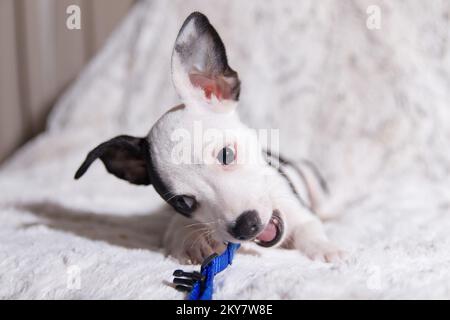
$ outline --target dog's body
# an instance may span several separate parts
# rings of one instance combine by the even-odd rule
[[[164,238],[164,244],[169,254],[185,262],[200,263],[213,252],[220,252],[226,242],[240,242],[252,240],[263,246],[289,246],[300,250],[311,258],[329,261],[339,259],[343,253],[326,239],[320,219],[312,212],[317,208],[324,185],[312,167],[306,164],[303,170],[261,148],[255,132],[242,124],[235,110],[240,92],[240,83],[237,73],[229,67],[222,41],[205,16],[199,13],[193,13],[185,21],[176,40],[172,58],[172,75],[175,87],[184,103],[163,115],[152,128],[147,137],[143,138],[121,136],[101,144],[91,152],[76,174],[76,178],[81,177],[93,161],[100,157],[108,171],[120,178],[135,184],[153,185],[162,198],[181,214],[173,216]],[[300,180],[296,183],[287,172],[289,168],[297,173]],[[305,186],[303,195],[298,185]],[[203,134],[198,138],[199,127]]]

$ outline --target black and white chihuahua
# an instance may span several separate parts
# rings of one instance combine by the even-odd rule
[[[167,253],[186,263],[199,263],[214,252],[221,252],[226,242],[239,242],[252,241],[267,247],[279,245],[298,249],[311,258],[328,262],[340,260],[344,253],[327,240],[321,221],[314,212],[325,185],[313,166],[306,163],[295,166],[291,163],[263,149],[255,140],[256,132],[242,124],[235,109],[237,105],[240,91],[240,81],[237,74],[228,64],[224,46],[217,32],[202,13],[194,12],[184,22],[175,42],[172,57],[172,76],[174,85],[183,103],[164,114],[154,125],[146,137],[119,136],[101,144],[89,153],[86,159],[76,173],[75,178],[80,178],[97,158],[101,159],[108,172],[119,178],[138,185],[152,185],[162,198],[180,214],[173,217],[165,234],[164,243]],[[199,125],[209,133],[206,141],[201,141],[199,150],[192,152],[189,143],[184,156],[180,157],[179,137],[186,135],[194,136],[195,127]],[[286,173],[286,167],[294,168],[304,183],[307,199],[303,200],[300,193]]]

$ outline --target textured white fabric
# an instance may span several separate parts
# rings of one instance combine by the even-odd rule
[[[179,299],[183,296],[167,285],[173,270],[179,267],[177,261],[164,257],[160,246],[161,236],[170,214],[152,188],[132,186],[107,174],[100,163],[96,163],[82,180],[76,182],[71,178],[87,151],[106,139],[120,133],[144,135],[159,116],[178,102],[170,80],[170,56],[174,40],[181,23],[191,11],[198,10],[206,14],[217,29],[227,48],[230,64],[239,74],[242,81],[240,112],[245,122],[256,128],[280,128],[280,150],[291,159],[307,157],[316,163],[329,181],[333,195],[329,210],[340,208],[340,216],[325,223],[330,238],[350,252],[349,262],[336,266],[309,261],[298,252],[272,249],[256,249],[258,254],[239,254],[231,268],[217,278],[216,298],[250,299],[255,298],[450,298],[450,200],[449,183],[450,161],[450,103],[449,1],[377,1],[381,11],[381,31],[366,28],[366,9],[373,1],[224,1],[139,1],[100,53],[56,105],[46,131],[23,148],[3,166],[0,172],[0,298],[98,298]],[[71,281],[78,271],[81,279],[79,290]]]

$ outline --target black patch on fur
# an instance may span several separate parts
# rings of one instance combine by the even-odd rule
[[[148,153],[146,150],[148,146],[146,139],[122,135],[107,141],[99,145],[88,154],[85,160],[75,174],[75,179],[79,179],[88,169],[93,162],[98,158],[102,160],[108,172],[119,178],[127,181],[133,184],[142,185],[148,185],[152,183],[148,171],[148,165],[145,154]]]
[[[325,179],[321,174],[318,168],[314,164],[314,163],[308,160],[304,159],[303,158],[302,163],[308,166],[311,170],[315,176],[318,181],[324,193],[329,194],[329,188],[327,183]],[[293,166],[293,164],[289,162],[285,162],[289,165]],[[301,171],[298,169],[297,167],[297,171]]]
[[[177,195],[170,191],[169,187],[162,179],[156,168],[153,160],[152,160],[150,144],[147,153],[147,158],[149,173],[152,179],[152,183],[155,189],[162,198],[169,204],[179,213],[185,216],[190,217],[197,208],[198,204],[194,196],[188,195]],[[193,201],[193,205],[188,205],[185,200],[185,196],[189,198]]]
[[[125,135],[121,135],[105,142],[99,145],[88,154],[85,160],[75,174],[75,179],[81,178],[95,160],[99,158],[104,164],[108,172],[119,178],[138,185],[152,185],[161,197],[178,212],[189,217],[198,206],[194,196],[186,195],[176,195],[170,191],[169,187],[162,179],[152,159],[151,155],[150,146],[146,138],[139,138]],[[191,204],[186,203],[187,198],[191,199]]]
[[[300,168],[293,163],[293,162],[288,160],[280,155],[274,155],[271,150],[265,150],[263,151],[266,156],[266,161],[270,162],[271,160],[269,158],[274,159],[272,158],[277,158],[280,164],[289,166],[293,168],[301,178],[305,184],[307,183],[306,179]],[[325,194],[329,194],[329,188],[327,183],[325,179],[321,174],[318,168],[310,161],[302,158],[301,162],[310,168],[313,173],[318,181],[320,186]]]
[[[229,66],[228,63],[225,47],[220,37],[214,27],[210,23],[206,16],[199,12],[193,12],[187,17],[182,26],[177,37],[177,41],[175,43],[175,50],[180,56],[182,62],[190,66],[193,65],[188,61],[195,56],[198,50],[198,46],[201,45],[200,38],[204,38],[208,43],[208,49],[205,53],[210,57],[203,62],[212,64],[207,68],[209,69],[217,74],[223,74]],[[196,33],[193,37],[192,41],[188,41],[183,43],[178,43],[178,39],[184,32],[185,27],[192,22],[194,25]]]
[[[201,69],[199,71],[210,77],[225,77],[231,88],[231,99],[238,100],[240,93],[240,83],[237,72],[229,66],[227,57],[225,47],[219,35],[206,16],[199,12],[193,12],[185,20],[178,34],[175,44],[174,51],[179,55],[182,65],[186,68],[185,72],[189,73],[196,68]],[[184,33],[186,26],[193,22],[195,31],[189,40],[182,43],[179,40],[180,36]],[[199,65],[199,60],[202,63]]]
[[[307,205],[303,198],[301,197],[290,178],[287,175],[281,166],[290,166],[299,176],[302,180],[308,191],[308,183],[301,169],[292,162],[288,160],[280,155],[274,155],[271,150],[264,150],[265,159],[268,164],[278,171],[279,174],[286,180],[289,185],[292,192],[303,206],[307,208],[312,212],[315,212],[311,206]],[[307,160],[302,160],[302,164],[303,163],[308,166],[316,177],[324,193],[328,194],[329,192],[328,186],[325,180],[321,175],[318,169],[314,165],[313,163]],[[273,162],[276,158],[278,160],[278,164]],[[312,199],[310,199],[310,200],[312,204]]]
[[[275,169],[276,169],[281,176],[285,179],[294,195],[298,200],[301,204],[303,206],[307,208],[311,209],[300,195],[295,187],[295,186],[291,180],[280,166],[275,166],[277,165],[273,163],[269,157],[266,157],[266,162]],[[265,154],[269,156],[268,152]]]

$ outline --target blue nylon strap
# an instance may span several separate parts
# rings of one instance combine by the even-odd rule
[[[188,300],[211,300],[213,293],[213,282],[215,275],[226,269],[232,262],[234,255],[235,251],[240,247],[240,244],[229,243],[225,251],[220,255],[214,258],[206,265],[202,267],[201,274],[205,277],[204,281],[197,281],[194,285],[191,291],[188,296]]]

